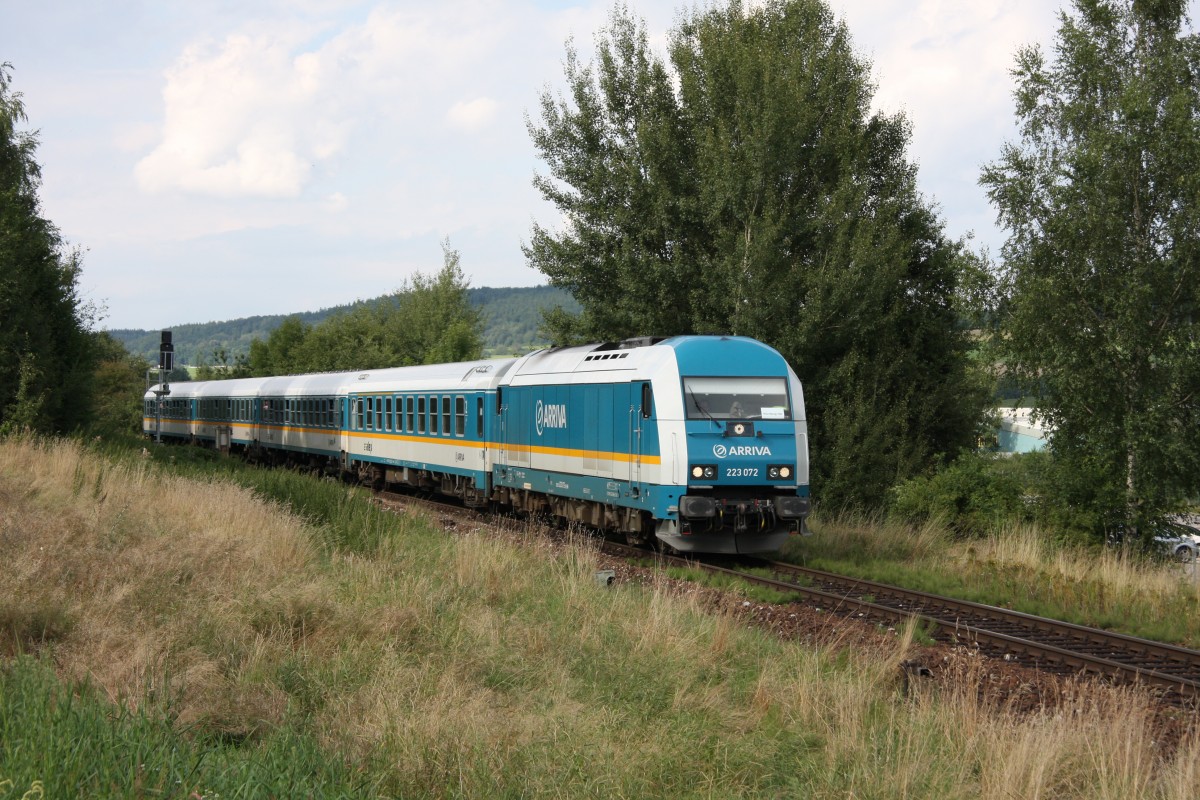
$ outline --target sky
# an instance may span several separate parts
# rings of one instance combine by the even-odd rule
[[[526,119],[537,115],[540,92],[561,89],[567,40],[588,60],[613,1],[490,0],[69,0],[0,0],[0,62],[12,63],[12,89],[23,94],[29,129],[38,130],[42,212],[83,255],[82,294],[102,311],[101,329],[170,327],[178,324],[321,309],[398,290],[414,272],[438,272],[448,239],[473,287],[530,286],[546,283],[521,253],[534,222],[556,228],[561,215],[532,188],[533,175],[545,171],[527,134]],[[913,126],[909,157],[919,164],[919,187],[938,208],[950,237],[972,236],[996,257],[1004,238],[978,179],[982,167],[1015,138],[1011,70],[1019,45],[1053,46],[1058,6],[1056,0],[826,0],[848,27],[857,50],[873,64],[877,110],[905,113]],[[690,0],[630,2],[661,54],[678,9]]]

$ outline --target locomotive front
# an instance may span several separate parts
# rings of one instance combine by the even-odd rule
[[[737,337],[705,338],[682,342],[676,349],[686,455],[679,453],[677,467],[687,471],[675,518],[659,524],[657,537],[678,551],[727,553],[757,553],[778,551],[790,535],[802,533],[809,508],[807,434],[801,383],[779,353],[758,341]]]

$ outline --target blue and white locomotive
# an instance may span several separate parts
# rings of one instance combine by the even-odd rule
[[[777,551],[789,535],[802,532],[809,509],[807,434],[801,383],[779,353],[756,340],[739,337],[681,336],[541,350],[519,358],[339,373],[174,384],[160,402],[153,387],[145,396],[145,433],[212,444],[267,461],[299,463],[355,475],[379,488],[404,485],[458,497],[471,506],[493,505],[556,516],[624,535],[631,542],[650,543],[654,538],[682,552],[753,553]]]

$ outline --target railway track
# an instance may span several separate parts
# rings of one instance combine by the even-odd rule
[[[904,622],[914,617],[924,622],[932,635],[941,641],[974,646],[993,656],[1004,657],[1025,665],[1064,674],[1088,674],[1123,683],[1134,683],[1151,687],[1168,703],[1191,706],[1200,701],[1200,652],[1189,649],[999,608],[832,574],[780,562],[758,561],[749,566],[727,567],[713,561],[659,555],[657,560],[725,575],[781,591],[794,593],[835,613],[889,623]],[[603,551],[624,557],[646,559],[646,552],[606,542]],[[771,578],[761,575],[762,570],[771,573]]]
[[[923,623],[930,634],[940,641],[976,647],[992,656],[1060,674],[1087,674],[1122,683],[1133,683],[1151,687],[1166,703],[1193,706],[1200,702],[1200,652],[1180,647],[1008,610],[772,561],[744,559],[730,567],[728,559],[700,559],[666,555],[603,540],[600,548],[607,555],[639,561],[652,557],[658,563],[695,568],[797,595],[829,612],[886,623],[903,623],[915,617]],[[376,492],[377,501],[386,506],[415,506],[441,517],[443,523],[488,520],[488,515],[471,509],[411,495]]]

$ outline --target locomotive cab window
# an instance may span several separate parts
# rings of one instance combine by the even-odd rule
[[[683,377],[684,400],[688,419],[742,419],[787,420],[792,418],[787,387],[787,379],[783,378],[721,377]]]

